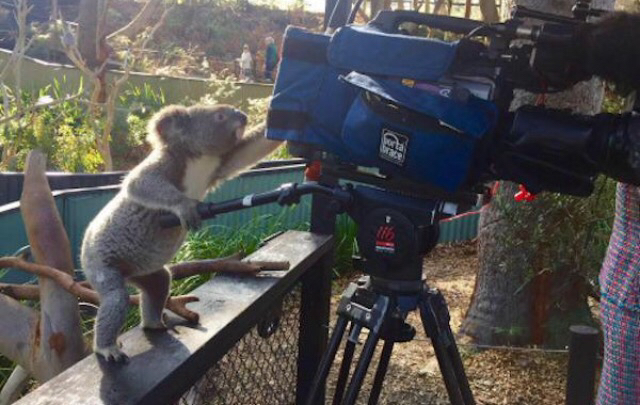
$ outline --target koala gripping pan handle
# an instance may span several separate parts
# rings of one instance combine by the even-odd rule
[[[339,187],[331,187],[322,185],[315,182],[307,182],[302,184],[294,183],[290,183],[284,184],[274,190],[262,193],[251,194],[235,199],[217,203],[200,203],[197,208],[202,219],[210,219],[219,214],[231,212],[276,202],[280,205],[290,205],[299,203],[301,196],[314,193],[324,194],[332,197],[343,206],[348,205],[352,199],[351,193]],[[167,213],[161,217],[160,222],[162,227],[167,228],[181,225],[177,216]]]

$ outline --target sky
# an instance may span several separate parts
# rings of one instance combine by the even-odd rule
[[[304,0],[305,8],[306,11],[315,12],[324,12],[325,0]],[[296,0],[255,0],[251,2],[254,2],[258,4],[263,3],[271,4],[275,3],[279,8],[286,9],[292,7],[296,2]]]
[[[305,9],[309,11],[316,12],[324,12],[325,2],[324,0],[305,0]]]

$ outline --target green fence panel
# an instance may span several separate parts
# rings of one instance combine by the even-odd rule
[[[60,196],[63,203],[62,213],[64,225],[71,244],[72,254],[77,268],[79,263],[79,257],[84,231],[89,223],[102,208],[114,197],[120,187],[114,186],[94,189],[85,189],[77,192],[73,191],[67,192]]]
[[[12,255],[23,246],[28,245],[28,241],[24,227],[18,203],[11,203],[0,207],[0,256]],[[2,270],[0,277],[3,281],[15,283],[21,283],[31,278],[23,272],[11,271],[6,273]]]
[[[113,198],[118,190],[117,186],[103,187],[55,192],[54,197],[70,241],[74,260],[78,267],[80,250],[85,228],[94,216]],[[276,188],[284,183],[299,182],[303,181],[303,165],[296,165],[286,168],[253,170],[235,179],[228,181],[207,197],[207,201],[222,201],[244,196],[248,194],[266,191]],[[281,228],[297,228],[309,221],[310,209],[310,198],[304,197],[299,205],[285,208],[272,204],[224,214],[206,222],[205,225],[222,226],[232,228],[238,228],[258,218],[273,218],[269,222],[278,221]],[[18,203],[12,203],[0,207],[0,256],[11,255],[28,243]],[[4,282],[26,282],[32,278],[28,275],[14,270],[0,277]]]
[[[450,243],[457,243],[472,240],[477,236],[477,228],[480,214],[477,212],[464,214],[459,217],[448,221],[441,222],[440,229],[439,243],[447,244]]]
[[[303,166],[281,169],[268,169],[256,170],[248,173],[238,180],[226,182],[206,199],[210,202],[217,202],[231,199],[247,195],[271,190],[285,183],[300,182],[304,180]],[[304,196],[299,205],[283,208],[276,204],[265,205],[249,209],[220,215],[213,220],[206,223],[209,225],[232,227],[241,226],[262,217],[268,216],[281,223],[283,227],[293,228],[309,222],[311,201],[310,196]]]
[[[28,57],[24,57],[21,65],[22,89],[35,92],[57,81],[61,87],[62,92],[72,94],[77,93],[80,81],[83,76],[79,70],[72,66],[56,64]],[[167,103],[180,103],[186,98],[197,100],[211,92],[209,85],[216,81],[202,78],[178,78],[135,72],[131,72],[127,82],[132,85],[140,87],[147,84],[156,91],[162,89]],[[236,82],[238,90],[227,98],[222,99],[218,101],[232,104],[244,110],[249,107],[248,99],[269,97],[272,93],[273,85],[269,84]],[[10,57],[11,51],[0,49],[0,63],[5,63]],[[12,88],[15,84],[13,75],[7,75],[5,84]],[[109,78],[122,75],[122,72],[110,71],[108,74]],[[84,78],[86,88],[86,78]]]
[[[110,200],[118,190],[117,186],[103,187],[55,192],[54,197],[70,241],[74,260],[77,266],[84,231],[89,222]],[[297,228],[307,225],[310,219],[311,203],[311,196],[304,196],[299,204],[291,207],[282,207],[276,204],[272,204],[224,214],[206,222],[206,226],[238,228],[260,219],[264,226],[273,226],[275,222],[279,228]],[[207,196],[206,201],[215,202],[227,200],[274,189],[284,183],[299,182],[304,181],[303,165],[296,165],[284,168],[264,169],[253,170],[223,184],[219,189]],[[18,203],[12,203],[0,207],[0,256],[11,255],[28,243]],[[476,237],[479,213],[471,213],[450,221],[442,222],[440,228],[440,243],[454,243],[470,240]],[[25,273],[12,271],[0,278],[6,282],[24,282],[32,278]]]

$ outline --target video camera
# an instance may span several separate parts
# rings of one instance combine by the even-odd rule
[[[574,7],[572,18],[517,7],[508,22],[492,24],[466,19],[408,11],[382,11],[366,25],[347,24],[331,34],[320,34],[289,26],[284,37],[282,57],[267,120],[267,138],[289,141],[292,154],[314,161],[322,161],[323,169],[340,177],[378,185],[388,190],[426,195],[436,200],[471,201],[488,181],[502,179],[520,183],[533,193],[548,191],[580,196],[592,194],[594,178],[601,173],[627,183],[640,184],[639,155],[640,118],[632,114],[583,116],[537,106],[528,106],[510,111],[516,88],[542,94],[565,90],[597,73],[588,70],[584,52],[589,30],[599,23],[587,22],[588,18],[605,16],[605,11],[592,9],[588,2],[580,0]]]

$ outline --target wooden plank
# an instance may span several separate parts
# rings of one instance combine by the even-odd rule
[[[192,309],[200,313],[200,324],[193,327],[174,320],[170,333],[145,333],[138,327],[121,336],[123,349],[131,358],[127,365],[108,364],[91,355],[42,386],[18,402],[23,405],[118,404],[157,404],[171,403],[183,393],[264,315],[265,311],[298,281],[302,274],[332,248],[332,237],[297,231],[289,231],[273,239],[248,258],[255,260],[290,261],[290,270],[263,272],[256,277],[219,275],[195,290],[193,294],[199,297],[200,301],[189,305]]]

